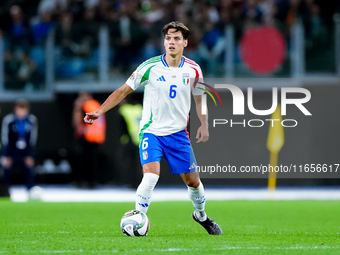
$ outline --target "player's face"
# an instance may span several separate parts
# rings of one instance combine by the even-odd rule
[[[170,29],[169,29],[164,39],[164,45],[166,53],[167,54],[174,55],[183,54],[183,50],[187,45],[188,41],[184,39],[182,34],[181,31],[176,31],[176,29],[172,28]]]

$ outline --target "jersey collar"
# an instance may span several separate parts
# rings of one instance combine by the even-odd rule
[[[169,67],[169,66],[166,61],[164,57],[166,55],[164,54],[162,55],[161,56],[161,60],[163,64],[165,67]],[[179,68],[183,67],[185,60],[184,56],[183,55],[182,58],[180,65],[177,67]]]

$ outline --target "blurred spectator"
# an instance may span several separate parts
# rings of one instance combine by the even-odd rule
[[[203,20],[213,22],[211,23],[216,24],[220,19],[219,14],[216,8],[213,4],[208,1],[206,1],[202,6],[202,11],[201,9]]]
[[[101,22],[107,22],[115,19],[115,8],[114,10],[113,5],[112,1],[108,0],[100,0],[97,7],[98,17]]]
[[[15,57],[12,49],[8,49],[5,53],[5,64],[4,62],[5,70],[5,88],[9,90],[21,90],[25,89],[27,90],[40,89],[40,82],[38,76],[36,63],[31,59],[30,55],[26,51],[22,51],[18,59]]]
[[[106,124],[105,115],[103,115],[98,119],[97,123],[90,125],[84,123],[83,118],[85,114],[96,110],[100,107],[100,103],[92,97],[91,93],[84,92],[80,92],[74,103],[73,116],[72,124],[75,130],[75,135],[77,142],[76,150],[78,160],[77,161],[78,163],[74,173],[77,186],[93,188],[97,183],[100,170],[100,166],[98,163],[98,159],[100,151],[100,145],[105,142],[106,134]]]
[[[16,49],[25,50],[29,50],[31,41],[31,33],[29,24],[28,20],[25,16],[20,6],[16,5],[15,5],[10,8],[10,24],[7,32],[6,35],[9,40],[9,44],[11,48]]]
[[[134,17],[135,15],[137,7],[136,2],[132,1],[122,2],[121,7],[120,14],[117,20],[110,24],[110,39],[113,44],[115,51],[114,66],[122,73],[130,73],[134,67],[130,66],[140,53],[142,49],[147,38],[147,35],[142,26],[140,21]]]
[[[262,20],[264,24],[269,25],[275,25],[275,2],[270,0],[259,0],[259,4],[258,5],[260,10],[263,15],[262,16]]]
[[[243,7],[241,15],[241,19],[243,22],[243,30],[245,30],[250,27],[257,26],[262,23],[262,15],[263,15],[259,6],[259,0],[246,0],[245,3],[244,7]]]
[[[293,26],[293,25],[295,22],[298,15],[298,11],[301,0],[290,0],[290,5],[287,17],[287,22],[289,26]]]
[[[340,13],[340,0],[337,0],[335,4],[336,5],[335,9],[334,9],[336,13]]]
[[[228,25],[232,25],[234,29],[235,37],[238,40],[241,36],[243,25],[241,18],[241,16],[243,8],[243,0],[220,0],[217,6],[220,16],[220,20],[218,24],[216,25],[218,26],[220,30],[224,32]]]
[[[313,38],[320,36],[323,32],[324,28],[323,29],[324,23],[323,25],[322,20],[320,14],[320,7],[312,0],[308,0],[310,1],[307,1],[310,14],[310,20],[309,18],[310,26],[310,36]]]
[[[42,13],[49,12],[53,12],[54,15],[59,16],[59,14],[65,11],[66,11],[68,0],[41,0],[38,7],[38,15],[41,15]]]
[[[88,56],[89,52],[89,47],[81,44],[81,32],[74,23],[72,14],[68,12],[64,12],[61,16],[60,21],[60,26],[57,28],[55,33],[57,50],[56,65],[56,74],[60,77],[68,78],[72,78],[83,74],[85,70],[86,64],[80,57],[84,56],[84,55]]]
[[[219,74],[219,67],[223,60],[222,55],[225,49],[225,42],[224,37],[222,31],[218,27],[214,26],[212,22],[205,22],[204,27],[204,33],[201,42],[199,46],[198,54],[200,58],[199,63],[202,67],[205,72],[205,77],[213,77]]]
[[[220,20],[219,12],[218,14],[215,6],[208,2],[201,1],[198,7],[200,19],[205,20],[200,25],[200,29],[203,34],[202,35],[198,48],[198,55],[199,59],[196,60],[201,66],[206,77],[211,77],[217,75],[219,70],[219,65],[221,61],[221,57],[225,47],[223,46],[224,40],[222,32],[217,25]]]
[[[319,13],[322,23],[329,29],[333,28],[333,23],[334,25],[333,18],[333,14],[340,11],[340,2],[339,0],[329,1],[315,0],[314,3],[314,4],[318,6],[320,11]]]
[[[276,1],[268,0],[260,0],[258,5],[260,10],[263,15],[262,16],[262,22],[267,25],[278,26],[282,27],[282,23],[286,23],[287,16],[289,9],[290,4],[290,0],[274,0]]]
[[[242,10],[242,1],[240,0],[220,0],[217,5],[217,8],[219,12],[220,19],[226,24],[230,24],[236,20],[241,16]]]
[[[276,0],[274,3],[273,9],[274,17],[276,21],[276,24],[280,24],[277,26],[281,27],[286,25],[287,16],[289,11],[290,3],[290,1],[288,0]]]
[[[96,13],[94,9],[89,8],[84,11],[83,20],[76,25],[76,30],[79,31],[80,38],[79,39],[79,50],[78,54],[84,57],[89,57],[92,55],[92,51],[98,47],[98,36],[100,25],[97,21],[96,18]]]
[[[144,21],[147,25],[151,25],[161,21],[163,18],[165,14],[165,10],[162,8],[162,4],[160,2],[153,0],[149,1],[147,1],[143,2],[145,13],[144,17]]]
[[[68,58],[77,56],[77,55],[79,51],[78,40],[80,35],[80,31],[77,31],[76,27],[74,25],[73,20],[73,16],[72,14],[68,12],[63,12],[60,18],[60,25],[61,26],[57,27],[55,37],[56,35],[56,45],[61,47],[62,56]]]
[[[2,129],[1,140],[2,144],[1,163],[3,174],[3,183],[9,187],[11,183],[11,173],[12,167],[17,166],[22,170],[25,176],[26,187],[29,191],[34,185],[34,153],[37,137],[37,119],[34,115],[30,114],[30,106],[28,100],[20,99],[16,101],[14,108],[14,112],[5,116],[2,123]]]
[[[84,9],[84,2],[81,0],[68,0],[67,9],[66,7],[67,12],[68,12],[72,14],[75,21],[79,21],[81,20]]]
[[[310,0],[290,0],[290,7],[287,20],[287,22],[291,27],[299,18],[302,23],[304,27],[305,32],[306,44],[307,47],[320,47],[321,45],[313,45],[313,44],[331,40],[332,34],[330,33],[333,22],[332,20],[330,25],[329,20],[331,16],[332,18],[335,11],[335,2],[331,1],[330,6],[333,6],[333,10],[330,10],[323,5],[320,5],[320,1]],[[325,11],[329,17],[325,18],[326,17],[322,18],[321,14],[324,15]],[[330,47],[325,45],[321,47]],[[321,10],[321,6],[323,7]]]
[[[4,57],[4,81],[5,89],[19,89],[18,82],[17,72],[18,72],[20,64],[18,60],[15,58],[14,54],[13,49],[10,48],[5,52]]]
[[[84,7],[87,9],[91,9],[96,7],[97,5],[98,7],[99,1],[100,0],[85,0],[84,3]]]
[[[317,35],[320,31],[320,20],[319,11],[320,11],[319,7],[315,4],[313,0],[301,0],[298,6],[297,13],[298,17],[300,17],[303,23],[305,30],[305,35],[307,39],[317,36]]]
[[[39,88],[39,84],[37,75],[37,67],[36,63],[32,60],[28,52],[23,51],[20,57],[19,62],[19,68],[17,74],[18,81],[20,89],[24,88],[27,90],[37,89]]]
[[[51,11],[43,11],[39,16],[37,23],[33,25],[32,26],[31,30],[32,30],[33,43],[36,45],[43,46],[50,30],[56,25],[56,23],[53,19],[53,12]]]

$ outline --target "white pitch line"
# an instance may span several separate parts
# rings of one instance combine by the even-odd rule
[[[121,189],[117,188],[101,189],[95,189],[91,190],[87,189],[78,189],[70,187],[58,188],[60,187],[42,187],[40,196],[40,200],[46,202],[134,202],[136,197],[134,189]],[[304,189],[292,188],[290,189],[277,189],[275,193],[275,200],[340,200],[340,189]],[[208,200],[268,200],[269,196],[268,190],[264,188],[244,189],[222,189],[206,188],[206,196]],[[188,201],[187,188],[156,188],[153,195],[153,201]],[[29,198],[27,191],[24,187],[12,187],[10,190],[11,200],[15,202],[26,202]]]
[[[197,251],[204,251],[208,252],[210,251],[233,250],[339,250],[340,246],[303,246],[281,247],[270,247],[266,246],[262,247],[252,247],[226,246],[228,247],[223,247],[211,249],[202,249],[196,248],[192,249],[188,248],[178,248],[156,249],[147,249],[129,250],[125,251],[119,250],[100,250],[96,251],[78,250],[54,250],[48,251],[50,250],[32,251],[16,251],[18,254],[24,253],[31,254],[31,253],[38,254],[36,253],[45,254],[55,254],[78,253],[84,253],[82,252],[99,254],[100,253],[117,253],[126,252],[130,253],[151,252],[179,252],[184,251],[188,252]],[[1,254],[9,253],[9,251],[0,251],[0,255]]]

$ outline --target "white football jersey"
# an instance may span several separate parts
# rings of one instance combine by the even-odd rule
[[[158,136],[163,136],[172,134],[186,129],[187,126],[191,102],[191,93],[196,96],[204,94],[204,86],[199,83],[195,84],[195,81],[203,82],[203,77],[201,69],[198,64],[188,58],[182,57],[181,63],[177,68],[171,67],[167,64],[164,57],[166,55],[160,55],[152,58],[144,62],[137,68],[126,82],[135,91],[139,86],[144,86],[144,93],[142,119],[140,123],[140,136],[144,133],[152,133]]]

